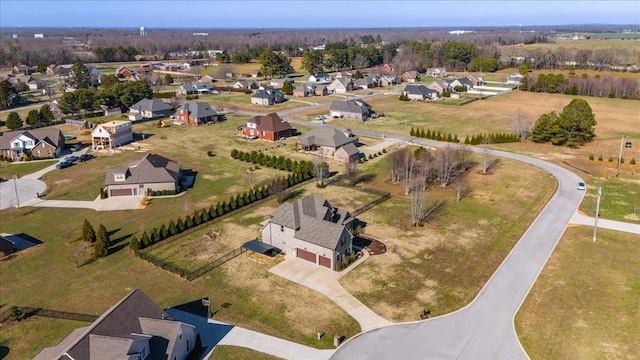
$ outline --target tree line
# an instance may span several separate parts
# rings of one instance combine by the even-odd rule
[[[585,74],[580,76],[572,75],[566,77],[562,74],[529,74],[520,85],[520,89],[525,91],[555,93],[572,95],[632,99],[636,99],[640,98],[640,86],[637,80],[632,78],[594,75],[596,76],[591,77]]]
[[[62,113],[75,115],[80,114],[84,115],[93,113],[103,105],[110,107],[119,107],[123,109],[129,109],[132,105],[145,98],[152,98],[153,94],[152,88],[146,83],[142,81],[132,81],[122,82],[118,82],[99,89],[93,88],[81,88],[71,92],[67,92],[62,95],[59,100],[59,108]]]
[[[33,109],[29,111],[25,120],[27,125],[36,127],[45,125],[51,123],[54,119],[54,115],[51,108],[48,104],[44,104],[40,109]],[[11,130],[21,129],[24,125],[23,120],[17,112],[10,112],[7,117],[5,122],[5,126]]]
[[[595,125],[597,124],[594,113],[588,103],[582,99],[573,99],[559,114],[554,111],[540,115],[532,130],[532,137],[534,142],[550,142],[554,145],[566,145],[571,147],[575,147],[586,143],[592,141],[595,136]]]

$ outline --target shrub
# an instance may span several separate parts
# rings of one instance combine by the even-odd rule
[[[592,154],[590,155],[589,156],[589,160],[594,160],[594,155]]]
[[[369,154],[368,159],[373,159],[373,155],[371,154]]]
[[[631,165],[635,165],[636,163],[636,162],[635,158],[632,158],[630,162]]]
[[[598,161],[603,161],[603,156],[600,154],[598,158]]]
[[[613,162],[613,158],[611,157],[609,157],[608,162]]]
[[[107,194],[104,188],[100,188],[100,198],[103,199],[107,198]]]
[[[129,247],[129,248],[133,250],[137,250],[140,249],[141,244],[136,235],[133,235],[130,240]]]
[[[387,152],[386,148],[383,148],[382,151],[382,153],[387,153]]]
[[[624,158],[621,157],[620,159],[620,163],[623,164],[625,162]]]

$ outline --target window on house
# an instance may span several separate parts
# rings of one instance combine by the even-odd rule
[[[144,184],[139,184],[139,188],[144,188]]]
[[[52,151],[50,150],[49,149],[47,153],[49,154],[47,155],[52,155]]]
[[[44,148],[46,146],[45,143],[43,143],[40,145]]]
[[[125,174],[114,174],[114,180],[117,181],[125,181]]]
[[[148,356],[148,353],[146,345],[144,345],[140,351],[140,359],[143,360]]]
[[[36,153],[37,157],[40,157],[41,155],[41,154],[40,150],[37,150]]]

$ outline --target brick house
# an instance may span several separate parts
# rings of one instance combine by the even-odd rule
[[[242,131],[243,136],[250,138],[256,138],[272,141],[276,141],[282,138],[287,138],[291,136],[291,127],[289,123],[285,121],[276,113],[271,113],[266,115],[260,115],[252,117],[246,124]]]

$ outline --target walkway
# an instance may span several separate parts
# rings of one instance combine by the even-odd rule
[[[204,359],[211,358],[210,354],[217,345],[228,345],[244,347],[285,359],[302,360],[328,360],[336,350],[319,350],[276,337],[267,335],[236,326],[216,321],[175,309],[170,308],[165,310],[174,320],[181,321],[190,324],[195,325],[198,329],[205,352]]]
[[[326,296],[333,301],[355,319],[360,325],[363,332],[381,328],[392,324],[391,322],[379,316],[346,291],[339,283],[339,279],[365,260],[369,256],[367,252],[363,252],[364,256],[359,259],[341,272],[336,272],[313,264],[309,262],[289,255],[285,257],[284,261],[272,267],[269,271],[284,278],[292,281],[316,291]]]
[[[81,208],[90,209],[98,211],[134,210],[140,209],[145,196],[122,196],[120,197],[114,197],[103,199],[98,198],[93,201],[60,200],[45,200],[41,198],[37,198],[31,199],[23,204],[21,202],[21,206],[47,207],[70,208]]]
[[[635,234],[640,234],[640,224],[629,223],[625,222],[616,221],[599,218],[598,221],[598,228],[608,229],[613,230]],[[595,218],[576,212],[572,217],[569,224],[584,225],[593,227],[595,222]]]

